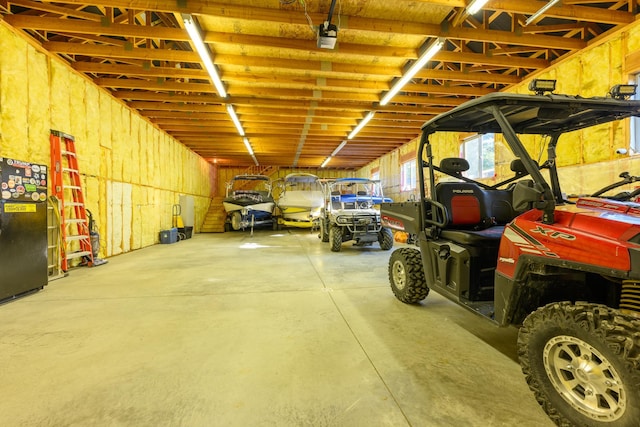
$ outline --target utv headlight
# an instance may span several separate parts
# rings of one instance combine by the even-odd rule
[[[336,218],[336,222],[339,224],[345,224],[349,223],[349,218],[344,216],[339,216]]]

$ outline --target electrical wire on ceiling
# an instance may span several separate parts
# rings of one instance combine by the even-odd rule
[[[313,26],[313,23],[307,11],[307,5],[305,1],[303,0],[299,0],[304,7],[304,13],[307,20],[310,28],[313,33],[316,31]]]
[[[306,18],[310,28],[315,34],[315,30],[316,31],[313,26],[313,23],[308,13],[307,9],[307,5],[305,0],[279,0],[280,4],[283,5],[291,5],[298,2],[303,6],[304,10],[304,14]]]
[[[298,2],[303,6],[304,10],[304,14],[307,21],[311,30],[315,35],[316,31],[316,27],[315,29],[311,18],[308,13],[306,0],[279,0],[280,4],[285,5],[291,5]],[[339,29],[341,25],[341,19],[342,1],[338,0],[338,15],[337,20],[338,18],[337,28]]]

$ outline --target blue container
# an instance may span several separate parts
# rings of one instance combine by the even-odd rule
[[[173,228],[166,230],[162,230],[159,235],[160,237],[160,243],[163,244],[167,244],[176,243],[178,240],[178,232],[177,228]]]

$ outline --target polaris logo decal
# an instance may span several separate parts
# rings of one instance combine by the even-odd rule
[[[499,261],[504,263],[515,264],[515,260],[513,258],[509,258],[501,257],[500,256]]]
[[[470,189],[465,190],[463,189],[454,189],[453,188],[452,193],[459,194],[474,194],[474,191]]]
[[[529,230],[533,233],[538,233],[545,236],[555,239],[561,238],[562,239],[571,241],[576,239],[576,236],[569,234],[550,229],[546,229],[540,226],[538,226],[534,229]]]
[[[403,222],[394,218],[384,215],[382,215],[382,225],[385,226],[399,230],[404,231],[405,229]]]

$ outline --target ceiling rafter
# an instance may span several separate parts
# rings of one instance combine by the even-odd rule
[[[424,121],[469,99],[517,84],[531,72],[542,70],[636,19],[635,1],[564,0],[530,26],[523,23],[544,1],[540,0],[490,0],[482,11],[471,16],[466,13],[467,0],[360,0],[356,3],[343,0],[337,47],[333,50],[320,49],[300,7],[267,0],[254,0],[249,8],[243,0],[208,1],[142,0],[0,0],[0,13],[7,24],[23,30],[52,54],[57,55],[162,129],[206,158],[216,158],[222,164],[253,164],[226,111],[226,104],[232,104],[261,163],[317,167],[339,144],[368,111],[377,111],[373,120],[331,161],[331,167],[358,167],[413,139]],[[219,98],[182,24],[182,13],[193,14],[199,22],[229,95],[227,99]],[[419,55],[421,44],[428,44],[435,37],[444,37],[447,45],[385,106],[378,105],[381,96]],[[315,25],[326,18],[326,9],[321,2],[307,2],[309,15]]]
[[[126,9],[149,10],[161,12],[199,14],[222,18],[256,21],[264,21],[288,24],[309,25],[303,15],[284,10],[217,3],[212,3],[206,0],[191,0],[182,7],[174,0],[157,0],[150,2],[143,0],[65,0],[66,4],[97,5],[105,5]],[[624,11],[578,6],[564,5],[551,8],[546,15],[551,17],[611,24],[616,25],[624,25],[635,21],[632,13]],[[365,18],[358,16],[348,16],[348,28],[365,31],[378,31],[403,34],[432,35],[438,25],[409,22],[401,24],[391,20]],[[516,14],[526,14],[530,15],[536,12],[542,2],[533,2],[526,0],[493,0],[484,7],[488,10],[496,10]],[[309,13],[313,22],[322,22],[325,18],[324,13]],[[44,4],[55,0],[44,0]]]

